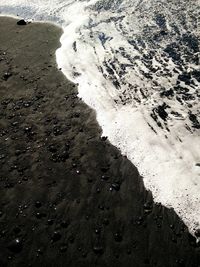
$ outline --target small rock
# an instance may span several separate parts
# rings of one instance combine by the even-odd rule
[[[56,145],[52,144],[48,146],[48,150],[53,153],[57,152],[57,148]]]
[[[24,19],[20,19],[22,20],[17,21],[17,25],[23,26],[28,24],[26,22]]]
[[[102,166],[101,169],[101,171],[105,173],[106,172],[109,170],[109,166]]]
[[[60,232],[56,231],[55,230],[51,238],[53,242],[56,242],[60,240],[61,239],[61,235]]]
[[[93,250],[95,254],[99,254],[99,255],[103,254],[104,251],[102,246],[98,245],[97,245],[93,247]]]
[[[46,214],[38,212],[37,212],[35,216],[36,216],[37,219],[41,219],[46,216]]]
[[[60,127],[56,126],[53,128],[53,134],[56,136],[61,135],[63,132]]]
[[[109,225],[109,220],[106,218],[104,218],[103,223],[105,225]]]
[[[101,230],[99,229],[95,229],[95,234],[99,235],[101,232]]]
[[[98,193],[102,192],[101,191],[100,188],[97,188],[96,191]]]
[[[35,207],[38,208],[40,208],[42,206],[41,202],[37,201],[35,203]]]
[[[117,233],[114,234],[114,238],[116,242],[121,242],[122,240],[122,235],[121,234],[117,232]]]
[[[65,252],[67,251],[67,246],[68,245],[64,244],[60,247],[60,252],[64,253]]]
[[[39,249],[41,248],[37,249],[37,253],[40,254],[42,254],[43,253],[41,249]]]
[[[120,189],[120,185],[117,181],[116,183],[112,183],[112,186],[111,184],[112,189],[116,190],[114,191],[119,191]]]
[[[0,155],[0,160],[4,159],[5,157],[5,155],[3,154]]]
[[[14,227],[13,231],[15,234],[19,234],[21,231],[21,229],[17,226],[15,227]]]
[[[93,178],[89,177],[87,179],[88,183],[92,183],[93,182]]]
[[[21,252],[22,248],[23,248],[22,243],[18,238],[10,242],[9,246],[8,244],[8,248],[11,252],[15,253],[17,253]]]
[[[69,226],[69,222],[65,221],[62,221],[61,226],[61,227],[66,228]]]
[[[102,175],[101,178],[102,180],[107,181],[109,178],[109,176],[107,175]]]
[[[64,150],[61,154],[60,157],[61,161],[64,162],[69,158],[69,156],[68,152]]]
[[[3,75],[3,79],[6,81],[13,75],[9,72],[7,72]]]
[[[200,236],[200,229],[197,229],[195,232],[195,236],[199,238]]]
[[[47,224],[49,225],[53,225],[54,221],[53,219],[48,219]]]
[[[72,234],[69,238],[69,241],[71,244],[74,243],[75,238]]]
[[[30,133],[32,129],[32,127],[30,126],[28,126],[24,128],[24,132],[26,133]]]
[[[152,205],[149,203],[145,203],[144,206],[144,210],[145,214],[148,214],[152,212]]]

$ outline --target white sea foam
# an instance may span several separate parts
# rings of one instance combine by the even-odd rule
[[[191,232],[200,227],[200,160],[200,147],[198,126],[199,104],[199,92],[200,86],[199,79],[193,73],[198,73],[199,67],[199,54],[197,38],[199,38],[198,11],[200,1],[157,1],[148,0],[140,1],[117,0],[113,1],[103,0],[83,1],[67,0],[1,0],[0,9],[2,14],[19,15],[28,19],[52,21],[62,25],[64,32],[61,38],[61,47],[56,53],[58,65],[69,79],[79,84],[79,96],[97,112],[97,119],[103,130],[103,135],[108,136],[110,141],[137,166],[143,177],[146,188],[151,190],[155,201],[160,202],[168,207],[173,207],[189,228]],[[183,76],[192,73],[189,83]],[[165,95],[171,90],[172,94]]]

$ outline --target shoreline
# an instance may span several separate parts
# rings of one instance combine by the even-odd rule
[[[73,53],[72,44],[65,46],[65,40],[70,33],[64,31],[65,27],[61,27],[64,32],[60,39],[61,45],[56,51],[56,59],[58,66],[60,66],[66,78],[78,85],[79,97],[97,113],[97,120],[103,131],[103,135],[108,136],[109,141],[119,149],[123,155],[126,155],[131,162],[139,169],[144,178],[145,187],[152,192],[156,202],[160,202],[168,208],[174,208],[176,212],[182,219],[189,228],[190,232],[195,236],[195,232],[199,227],[199,223],[197,218],[199,218],[198,199],[198,191],[199,185],[194,185],[193,180],[198,181],[198,167],[194,166],[198,150],[194,145],[197,138],[197,134],[189,135],[186,134],[181,137],[182,142],[175,141],[175,137],[176,131],[172,130],[168,136],[168,143],[164,137],[165,131],[160,131],[161,137],[159,141],[156,134],[152,131],[156,126],[152,120],[152,129],[149,126],[141,112],[135,112],[129,105],[119,108],[119,112],[112,111],[112,100],[107,93],[101,85],[96,92],[92,91],[94,86],[92,79],[87,79],[90,75],[91,70],[88,65],[80,62],[87,62],[84,59],[80,61],[81,55],[81,48],[79,54]],[[80,80],[73,79],[73,69],[69,66],[73,66],[74,70],[80,66],[80,71],[83,66],[87,67],[80,76]],[[191,148],[187,151],[187,144],[192,143]],[[59,27],[60,23],[54,23],[49,23]],[[73,64],[75,58],[78,58],[77,64]],[[101,99],[101,93],[107,96]],[[146,114],[146,119],[148,119],[149,110]],[[125,117],[125,125],[121,118]],[[129,130],[137,128],[137,132]],[[136,126],[134,121],[140,122]],[[169,152],[171,160],[167,157]],[[112,87],[107,90],[112,92]],[[190,154],[189,160],[186,156]],[[163,179],[158,178],[163,175]],[[187,178],[192,176],[192,180]],[[150,162],[147,158],[151,158]],[[99,81],[102,79],[99,76]],[[104,109],[105,105],[108,108]],[[145,138],[142,133],[145,133]]]
[[[189,233],[187,228],[173,210],[153,202],[151,192],[146,190],[141,177],[133,164],[105,139],[100,137],[102,131],[97,123],[95,111],[90,108],[77,97],[77,87],[71,82],[67,80],[62,72],[57,69],[55,51],[58,47],[62,29],[54,24],[33,22],[25,26],[16,26],[16,19],[4,17],[0,17],[1,22],[0,51],[1,56],[0,69],[1,80],[0,91],[0,155],[1,173],[0,188],[2,192],[0,199],[0,242],[2,249],[0,253],[0,260],[1,266],[120,266],[135,266],[139,267],[148,266],[198,266],[200,257],[199,247],[194,237]]]

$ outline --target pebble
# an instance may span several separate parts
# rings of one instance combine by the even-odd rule
[[[0,160],[4,159],[5,157],[5,155],[3,154],[0,155]]]
[[[65,252],[67,251],[67,246],[68,245],[64,244],[60,247],[60,252],[64,253]]]
[[[14,227],[13,231],[15,234],[19,234],[21,231],[21,229],[17,226],[15,227]]]
[[[48,150],[53,153],[57,152],[57,148],[56,145],[52,144],[48,146]]]
[[[71,244],[74,243],[75,237],[71,235],[69,238],[69,241]]]
[[[8,248],[11,252],[16,253],[17,253],[21,252],[23,247],[22,244],[21,240],[17,238],[15,239],[9,243]]]
[[[48,225],[53,225],[54,221],[53,219],[48,219],[47,222]]]
[[[131,254],[131,250],[129,249],[127,249],[127,254],[130,255]]]
[[[145,214],[148,214],[152,212],[152,205],[149,203],[145,203],[144,206],[144,210]]]
[[[103,223],[105,225],[109,225],[109,220],[106,218],[104,218]]]
[[[77,166],[76,162],[75,164],[74,162],[72,165],[73,168],[76,168]]]
[[[3,75],[3,79],[6,81],[13,75],[9,72],[7,72]]]
[[[59,231],[54,231],[54,232],[51,238],[52,241],[55,242],[59,241],[61,239],[61,235]]]
[[[116,242],[121,242],[122,240],[122,235],[120,233],[116,232],[114,235],[114,238]]]
[[[195,236],[199,238],[200,236],[200,229],[197,229],[195,232]]]
[[[88,183],[92,183],[93,181],[94,180],[90,177],[87,178]]]
[[[98,245],[97,245],[93,247],[93,250],[95,254],[99,254],[99,255],[103,254],[104,251],[102,246]]]
[[[26,133],[30,133],[32,129],[32,127],[30,126],[28,126],[24,128],[24,132]]]
[[[112,183],[112,186],[111,184],[112,189],[116,190],[114,191],[119,191],[120,189],[120,185],[117,181],[116,183]]]
[[[69,226],[69,222],[65,221],[62,221],[61,223],[61,227],[66,228]]]
[[[37,212],[35,216],[36,216],[36,218],[40,219],[46,216],[44,213]]]
[[[107,181],[110,177],[107,175],[102,175],[101,178],[102,180]]]
[[[106,136],[102,136],[101,139],[102,141],[106,141],[108,137]]]
[[[35,203],[35,207],[38,208],[40,208],[42,205],[40,201],[36,201]]]
[[[55,126],[53,129],[53,134],[56,136],[60,135],[64,132],[59,128],[61,127]]]
[[[109,166],[103,166],[102,168],[101,166],[101,171],[105,173],[106,172],[109,170]]]
[[[95,229],[95,234],[99,235],[101,232],[101,230],[99,229]]]
[[[26,21],[24,19],[20,19],[22,20],[17,21],[17,25],[22,26],[23,26],[27,25]]]

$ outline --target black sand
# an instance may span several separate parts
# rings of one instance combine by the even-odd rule
[[[95,119],[95,113],[77,98],[77,88],[65,78],[56,66],[54,53],[59,46],[60,29],[50,24],[33,23],[25,26],[18,26],[15,19],[0,17],[0,24],[0,266],[60,266],[88,267],[93,266],[132,266],[136,267],[149,266],[169,267],[180,266],[196,267],[200,265],[200,248],[196,243],[196,239],[189,234],[187,228],[173,210],[153,202],[151,193],[145,190],[142,179],[137,170],[126,158],[120,155],[119,151],[106,140],[101,139],[101,131]]]

